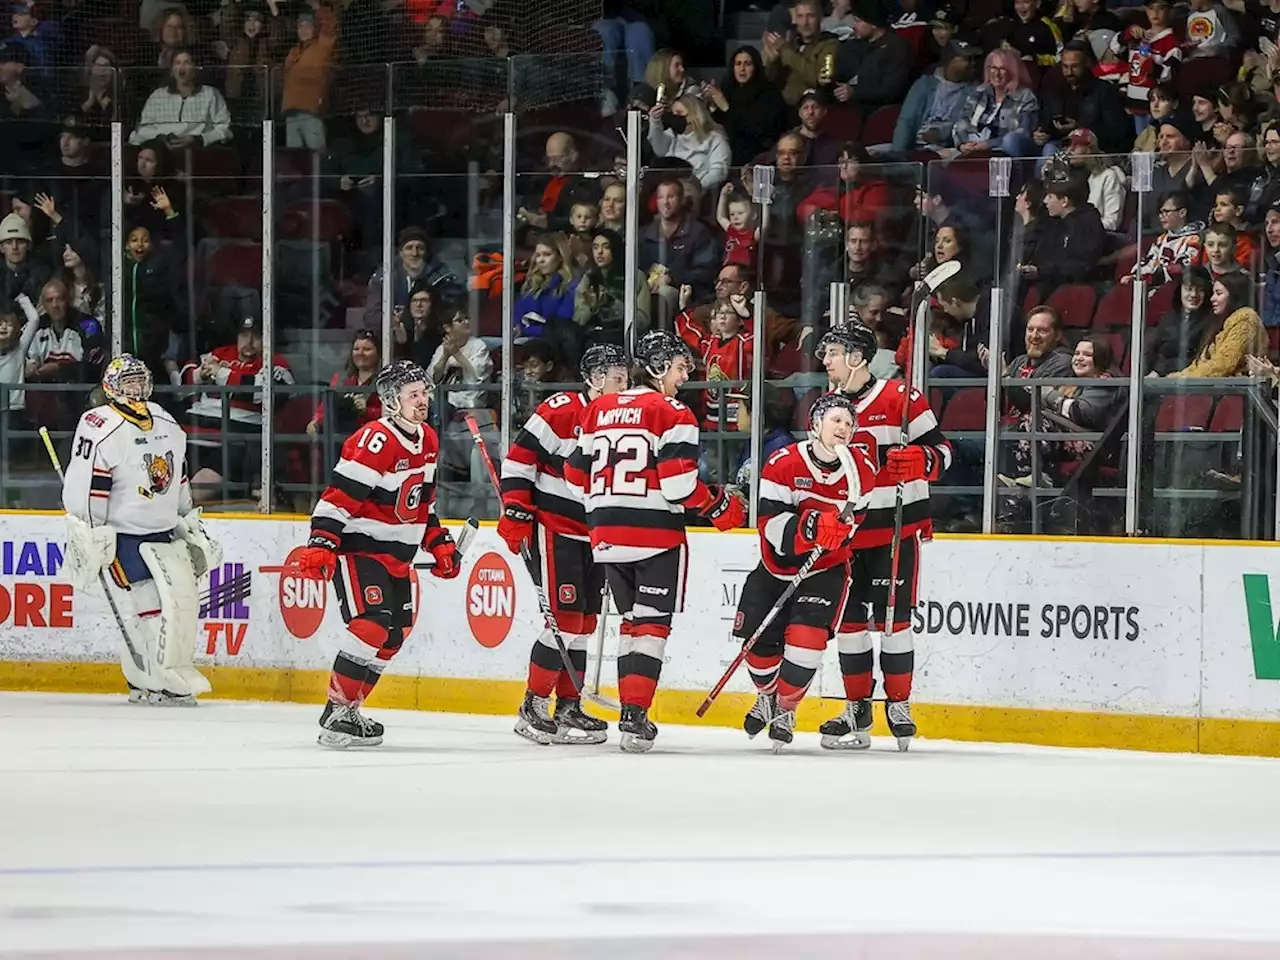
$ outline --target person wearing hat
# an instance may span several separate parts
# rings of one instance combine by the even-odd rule
[[[1096,136],[1088,128],[1080,128],[1072,132],[1068,139],[1066,151],[1072,171],[1079,169],[1088,180],[1088,203],[1100,212],[1104,229],[1111,233],[1119,230],[1127,193],[1126,186],[1127,178],[1125,172],[1114,162],[1114,158],[1101,153]]]
[[[787,37],[775,31],[766,31],[763,40],[763,58],[767,78],[781,89],[783,97],[788,105],[797,106],[805,90],[818,87],[826,73],[826,65],[835,61],[840,43],[835,37],[821,32],[822,6],[820,0],[794,0],[791,9],[793,28]]]
[[[954,147],[953,126],[962,116],[965,103],[978,86],[975,76],[975,62],[982,57],[981,49],[964,41],[952,40],[943,48],[940,62],[935,70],[918,78],[908,92],[894,131],[892,146],[894,153],[904,154],[913,150],[936,150]]]
[[[1202,205],[1200,197],[1202,185],[1192,153],[1192,148],[1199,131],[1198,125],[1189,114],[1179,112],[1160,123],[1157,133],[1157,146],[1158,156],[1152,170],[1151,195],[1156,196],[1173,191],[1187,191],[1190,197],[1193,217],[1200,213]],[[1147,204],[1148,215],[1144,230],[1152,234],[1162,231],[1157,205]]]
[[[40,21],[36,5],[32,0],[18,0],[10,4],[10,19],[12,32],[6,42],[18,44],[24,48],[26,55],[26,62],[28,69],[46,81],[50,79],[55,65],[51,41],[46,33],[40,30]]]
[[[445,310],[461,302],[465,294],[465,288],[451,268],[431,250],[431,245],[426,231],[416,225],[401,229],[397,239],[399,258],[392,275],[393,293],[393,311],[403,311],[407,306],[410,295],[416,286],[421,285],[430,289],[435,300]],[[381,327],[383,271],[381,267],[371,277],[368,284],[365,308],[365,323],[376,330]]]
[[[854,9],[854,39],[841,45],[836,60],[834,75],[830,80],[833,95],[838,101],[868,108],[900,101],[906,90],[914,58],[909,43],[889,26],[888,18],[878,0],[859,0]]]
[[[224,85],[224,94],[230,105],[243,104],[250,107],[260,102],[265,92],[268,71],[274,62],[272,55],[272,34],[261,6],[250,4],[228,4],[227,11],[242,9],[240,32],[230,42],[230,49],[227,61],[228,68]],[[231,15],[224,12],[224,28],[225,20]]]
[[[283,69],[283,86],[281,104],[286,126],[286,145],[291,148],[304,147],[317,152],[325,147],[325,129],[322,117],[328,108],[330,72],[338,36],[335,12],[327,3],[316,2],[311,8],[304,8],[296,17],[297,43],[286,57]]]
[[[24,293],[34,302],[39,302],[41,289],[50,277],[50,270],[44,263],[31,257],[32,237],[28,223],[19,213],[10,213],[0,221],[0,255],[4,261],[0,269],[0,307],[6,307]]]

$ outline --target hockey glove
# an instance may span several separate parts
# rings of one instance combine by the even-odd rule
[[[332,541],[324,537],[311,536],[306,546],[302,548],[294,559],[292,565],[305,575],[329,581],[336,571],[337,557]]]
[[[456,544],[451,535],[444,531],[442,536],[438,537],[431,546],[426,548],[435,561],[435,565],[431,568],[431,572],[435,577],[446,580],[455,578],[461,570]]]
[[[800,536],[807,544],[827,550],[836,550],[842,548],[853,535],[854,529],[852,525],[844,522],[838,514],[832,512],[810,509],[802,514],[800,520]]]
[[[522,543],[532,543],[534,515],[533,511],[520,503],[512,501],[504,505],[503,512],[497,526],[498,535],[506,544],[511,553],[519,555]]]
[[[712,491],[713,497],[711,502],[703,511],[703,515],[709,519],[718,530],[723,531],[731,530],[743,526],[747,518],[744,500],[727,488],[722,488],[718,491]]]
[[[902,447],[894,447],[886,454],[886,477],[893,483],[904,483],[926,479],[928,475],[928,459],[924,448],[914,445]]]

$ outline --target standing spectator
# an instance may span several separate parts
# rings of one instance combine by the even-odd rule
[[[1264,125],[1261,140],[1261,157],[1262,163],[1254,180],[1249,186],[1245,217],[1250,224],[1258,224],[1268,217],[1274,203],[1280,199],[1280,122],[1272,122]]]
[[[464,294],[463,285],[443,260],[432,252],[426,231],[414,225],[401,230],[397,240],[399,256],[391,281],[393,285],[392,308],[406,308],[411,292],[417,287],[422,286],[430,289],[434,298],[442,308],[449,309],[461,301]],[[366,294],[365,315],[367,326],[376,329],[381,328],[383,274],[380,268],[370,278]]]
[[[0,122],[5,134],[0,143],[0,169],[9,174],[39,169],[44,156],[47,131],[44,121],[48,112],[45,104],[28,85],[26,70],[26,49],[22,45],[7,40],[0,43]]]
[[[472,336],[470,319],[459,311],[443,324],[443,339],[428,369],[437,387],[445,387],[443,408],[440,413],[443,426],[441,439],[439,492],[443,501],[440,509],[444,517],[479,516],[492,509],[488,482],[482,479],[485,470],[471,434],[461,415],[470,414],[481,429],[486,444],[492,446],[498,419],[491,407],[497,405],[496,396],[476,387],[489,382],[493,372],[493,361],[482,339]]]
[[[657,217],[642,231],[637,265],[648,274],[650,291],[661,299],[663,309],[659,325],[667,329],[678,308],[678,289],[687,284],[693,287],[695,296],[703,296],[712,289],[715,273],[722,261],[722,249],[705,225],[686,210],[683,184],[678,180],[669,178],[660,183],[656,191]]]
[[[11,14],[10,21],[12,32],[7,41],[22,46],[26,53],[26,62],[30,70],[45,83],[51,81],[55,64],[54,51],[48,36],[40,30],[40,21],[34,0],[20,0],[11,4]]]
[[[637,341],[650,329],[651,291],[644,274],[638,271],[629,281],[625,273],[624,243],[620,234],[608,227],[597,227],[592,238],[592,265],[578,283],[575,295],[573,319],[583,331],[584,347],[601,343],[623,345],[625,329],[625,299],[633,296],[635,304],[635,337]]]
[[[442,324],[443,338],[433,357],[428,371],[436,385],[449,388],[481,385],[489,381],[493,371],[492,358],[483,340],[472,335],[471,320],[460,310]],[[445,395],[449,416],[455,411],[472,411],[486,406],[488,395],[485,391],[473,389],[448,389]]]
[[[842,103],[852,103],[866,111],[885,104],[900,102],[908,86],[913,59],[910,45],[897,31],[890,28],[888,19],[879,0],[860,0],[854,11],[855,39],[839,45],[834,74],[827,82],[836,81],[832,87],[832,95]]]
[[[115,54],[106,47],[95,44],[89,48],[84,57],[83,86],[74,108],[83,119],[85,124],[102,136],[116,116],[117,108],[117,90],[120,79],[119,65]]]
[[[604,78],[605,88],[612,93],[615,88],[619,54],[625,55],[628,83],[633,86],[644,83],[647,64],[654,55],[655,41],[653,32],[643,15],[635,10],[624,0],[609,0],[604,6],[603,16],[592,24],[593,29],[600,35],[603,48]]]
[[[70,309],[81,338],[84,354],[86,380],[93,382],[98,379],[110,355],[109,346],[106,341],[105,319],[107,312],[104,289],[86,263],[81,251],[88,255],[90,260],[94,259],[94,244],[87,238],[77,238],[74,247],[70,244],[63,244],[62,267],[55,275],[67,292]]]
[[[974,77],[974,60],[983,56],[980,48],[962,41],[952,41],[943,50],[937,69],[918,78],[908,92],[894,131],[892,147],[896,153],[906,153],[915,149],[938,151],[955,147],[954,126],[963,116],[965,104],[978,87]]]
[[[1056,221],[1050,232],[1049,241],[1037,256],[1037,262],[1020,264],[1019,273],[1029,281],[1042,283],[1047,289],[1066,284],[1087,282],[1097,275],[1102,255],[1107,251],[1108,243],[1099,212],[1087,202],[1087,193],[1084,185],[1073,179],[1048,182],[1046,187],[1045,204],[1048,215]]]
[[[177,4],[166,3],[162,9],[154,15],[149,24],[152,40],[151,44],[141,55],[142,65],[159,68],[162,74],[169,73],[178,54],[185,51],[194,53],[197,48],[197,35],[194,21],[185,8]]]
[[[817,0],[793,0],[791,11],[795,35],[789,39],[776,31],[766,31],[763,40],[763,59],[768,79],[781,89],[784,100],[791,105],[797,105],[805,90],[818,88],[825,75],[829,83],[834,78],[824,72],[825,65],[837,56],[839,43],[835,37],[821,32],[821,3]]]
[[[1096,137],[1092,131],[1086,128],[1073,130],[1068,140],[1066,151],[1072,168],[1087,172],[1088,192],[1088,201],[1099,213],[1105,230],[1113,233],[1119,231],[1127,194],[1127,178],[1123,169],[1115,162],[1115,158],[1102,154]]]
[[[807,164],[812,167],[830,168],[836,164],[841,147],[841,142],[827,133],[824,128],[828,113],[824,94],[815,90],[809,90],[804,93],[798,106],[800,125],[793,130],[807,141]]]
[[[1266,356],[1268,349],[1268,339],[1259,316],[1252,306],[1252,280],[1242,272],[1216,277],[1211,296],[1212,317],[1202,335],[1197,352],[1188,366],[1168,376],[1183,378],[1204,378],[1241,376],[1246,374],[1246,358],[1251,355]]]
[[[1113,51],[1128,61],[1128,77],[1125,83],[1126,109],[1134,118],[1136,132],[1140,133],[1151,123],[1149,105],[1152,92],[1156,84],[1171,81],[1175,67],[1182,61],[1182,43],[1171,22],[1172,0],[1147,0],[1145,8],[1149,26],[1144,29],[1139,23],[1128,26],[1116,35],[1111,45]]]
[[[231,140],[231,116],[220,90],[199,81],[197,67],[190,52],[184,49],[175,52],[172,61],[170,83],[151,92],[142,110],[138,125],[130,136],[130,143],[138,145],[154,140],[162,140],[171,151],[220,143]]]
[[[67,218],[79,229],[92,234],[98,231],[100,212],[110,179],[110,169],[104,160],[96,159],[90,148],[90,133],[77,116],[70,116],[64,119],[58,135],[59,163],[53,172],[47,194]]]
[[[125,307],[122,329],[124,349],[146,363],[157,383],[172,382],[171,374],[177,372],[177,358],[172,355],[170,335],[183,328],[185,297],[181,295],[185,264],[184,229],[175,229],[166,234],[177,242],[171,247],[158,246],[153,240],[165,238],[166,230],[154,234],[147,226],[140,225],[131,227],[127,235],[125,251],[123,300]]]
[[[154,234],[164,229],[171,211],[174,216],[180,216],[182,211],[175,199],[182,197],[185,191],[176,180],[168,175],[169,154],[160,140],[141,145],[138,149],[134,160],[136,175],[126,180],[124,198],[124,215],[127,222],[134,226],[145,226]],[[166,197],[166,204],[157,206],[157,198],[161,193]]]
[[[1201,250],[1201,231],[1205,228],[1202,222],[1189,222],[1189,201],[1185,191],[1175,190],[1159,194],[1157,200],[1158,215],[1164,229],[1152,243],[1141,262],[1134,266],[1134,274],[1140,274],[1148,283],[1157,285],[1177,279],[1198,261]],[[1131,283],[1134,278],[1130,275],[1121,278],[1121,283]]]
[[[373,386],[377,374],[383,365],[379,339],[372,331],[366,329],[355,332],[348,358],[342,370],[333,374],[330,384],[335,421],[330,432],[337,437],[346,437],[362,424],[379,419],[382,415],[381,399]],[[326,401],[322,398],[306,428],[308,435],[317,436],[324,425]],[[342,393],[342,387],[365,389]]]
[[[336,15],[332,7],[320,0],[307,0],[311,9],[302,11],[296,18],[297,43],[286,57],[283,70],[283,87],[281,107],[286,123],[286,146],[303,147],[315,151],[323,150],[325,145],[325,129],[322,117],[328,106],[330,73],[337,37]]]
[[[631,107],[647,111],[658,103],[669,104],[685,94],[695,92],[694,85],[687,79],[683,55],[672,48],[663,48],[656,51],[646,65],[643,81],[632,88],[629,100]]]
[[[1029,86],[1029,79],[1025,65],[1010,51],[998,49],[987,55],[984,70],[984,82],[970,93],[953,130],[958,155],[966,157],[994,154],[1016,157],[1031,156],[1033,151],[1032,137],[1041,112],[1039,101]]]
[[[275,62],[271,36],[261,7],[244,5],[241,34],[234,39],[229,51],[227,76],[224,86],[225,96],[232,110],[246,119],[266,117],[267,97],[271,82],[270,71]]]
[[[1241,42],[1240,29],[1233,16],[1219,0],[1189,0],[1189,11],[1185,27],[1187,59],[1213,57],[1228,58]]]
[[[381,237],[382,193],[380,185],[385,141],[382,116],[367,107],[355,111],[354,128],[347,136],[337,138],[332,142],[322,164],[323,174],[337,182],[340,195],[352,210],[360,227],[363,246],[368,249]]]
[[[1060,149],[1073,131],[1086,128],[1093,131],[1102,149],[1110,153],[1124,152],[1133,141],[1133,122],[1126,113],[1121,95],[1113,85],[1097,79],[1091,72],[1093,57],[1088,45],[1073,41],[1065,47],[1058,67],[1061,82],[1055,86],[1046,83],[1042,88],[1040,124],[1033,137],[1045,156],[1051,156]]]
[[[1045,208],[1045,185],[1043,181],[1032,179],[1025,183],[1015,198],[1015,214],[1012,240],[1006,257],[1002,255],[1001,260],[1005,271],[1016,269],[1019,264],[1039,262],[1045,255],[1055,227]]]
[[[28,350],[40,326],[36,310],[29,299],[24,294],[19,301],[0,301],[0,384],[21,386],[25,381],[26,361]],[[19,389],[0,389],[0,416],[10,432],[26,428],[25,417],[25,392]]]
[[[1021,59],[1029,61],[1042,68],[1052,67],[1057,62],[1063,43],[1062,32],[1053,20],[1042,15],[1042,5],[1039,0],[1013,0],[1013,17],[1005,19],[1010,21],[1004,28],[1003,43],[1007,43]]]
[[[715,118],[724,128],[729,140],[733,163],[739,165],[746,163],[773,145],[788,126],[787,106],[778,89],[767,80],[761,55],[754,46],[743,45],[734,52],[728,75],[723,84],[709,83],[707,90],[707,99]]]
[[[31,257],[32,243],[29,223],[18,213],[10,213],[0,221],[0,252],[3,256],[3,267],[0,271],[0,308],[7,307],[21,295],[25,295],[34,302],[39,300],[43,286],[50,279],[50,270],[44,263]]]
[[[648,140],[656,156],[675,158],[687,161],[704,194],[716,192],[727,177],[732,159],[730,146],[724,130],[713,121],[705,103],[694,95],[684,95],[673,102],[669,108],[659,103],[649,110]]]

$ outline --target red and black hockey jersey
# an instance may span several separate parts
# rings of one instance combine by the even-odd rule
[[[330,539],[339,553],[371,557],[384,564],[393,576],[407,576],[420,545],[429,548],[445,533],[435,513],[435,478],[439,448],[436,431],[423,424],[415,438],[386,418],[362,426],[345,441],[330,484],[313,510],[312,536]]]
[[[577,447],[582,417],[588,405],[587,397],[581,392],[555,394],[542,402],[528,419],[514,441],[502,465],[501,484],[503,501],[515,501],[536,512],[537,521],[553,533],[578,539],[588,539],[586,516],[580,496],[565,480],[565,462]]]
[[[904,490],[903,537],[914,536],[917,532],[929,539],[933,534],[929,500],[929,482],[936,482],[951,465],[953,455],[951,446],[941,432],[936,418],[924,397],[901,380],[873,379],[853,397],[857,411],[857,429],[870,434],[878,446],[879,465],[883,467],[889,450],[902,444],[903,403],[909,404],[909,424],[905,443],[925,448],[928,479],[906,483]],[[886,545],[892,542],[897,488],[884,471],[880,470],[865,521],[859,527],[854,542],[855,549]]]
[[[684,502],[700,503],[709,499],[709,491],[698,477],[699,429],[692,411],[681,402],[649,388],[638,388],[600,397],[591,403],[583,416],[580,440],[566,467],[566,480],[581,491],[595,560],[602,562],[634,562],[686,544]]]
[[[770,456],[761,472],[758,520],[762,562],[769,573],[781,578],[793,577],[814,547],[817,512],[841,513],[847,506],[852,508],[852,515],[845,518],[857,528],[864,522],[876,484],[877,467],[873,440],[865,442],[852,444],[850,451],[856,474],[850,477],[839,464],[832,470],[814,459],[810,443],[805,441],[782,448]],[[814,573],[846,564],[853,554],[851,542],[840,550],[824,551],[812,569]]]
[[[675,318],[676,334],[699,356],[704,379],[708,381],[742,381],[751,379],[753,336],[749,326],[745,326],[733,337],[723,339],[709,332],[694,319],[691,311],[684,311]],[[705,413],[703,425],[710,430],[719,429],[719,391],[708,390],[703,392]],[[728,421],[722,429],[736,431],[736,422],[733,417],[733,408],[730,404]]]

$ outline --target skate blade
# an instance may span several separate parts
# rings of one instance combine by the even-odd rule
[[[330,731],[322,731],[317,738],[318,744],[333,749],[362,748],[380,745],[384,740],[381,736],[362,738],[346,734]]]
[[[623,733],[620,738],[620,750],[623,752],[639,754],[646,753],[651,750],[654,744],[654,740],[647,740],[634,734],[627,733]]]
[[[871,740],[869,735],[860,735],[856,733],[851,735],[849,739],[843,739],[839,736],[831,735],[822,735],[819,745],[824,749],[836,751],[863,751],[871,748]]]
[[[550,745],[553,741],[554,735],[539,731],[524,720],[519,720],[513,729],[516,734],[529,741],[538,745]]]
[[[776,755],[784,752],[784,749],[790,745],[790,741],[772,740],[772,753]]]
[[[552,743],[558,745],[597,745],[607,742],[607,731],[585,731],[575,727],[562,727],[551,739]]]
[[[177,707],[188,708],[198,706],[197,701],[194,695],[174,696],[152,691],[132,690],[129,695],[128,702],[139,705],[155,707]]]
[[[898,737],[897,742],[898,750],[901,752],[908,752],[912,738],[913,737]]]

